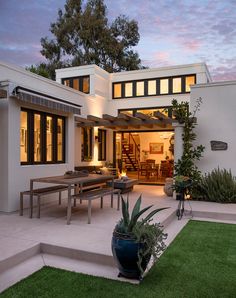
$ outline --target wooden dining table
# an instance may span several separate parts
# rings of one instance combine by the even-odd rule
[[[71,202],[72,190],[76,186],[80,187],[79,188],[79,192],[82,192],[83,186],[83,185],[88,183],[91,185],[95,185],[101,182],[111,181],[111,187],[114,188],[114,176],[110,175],[88,174],[90,175],[84,176],[80,176],[76,177],[74,176],[70,177],[62,175],[63,176],[56,176],[46,177],[36,178],[30,179],[30,217],[32,218],[33,203],[33,199],[34,183],[47,183],[54,184],[67,185],[68,187],[67,211],[67,222],[68,226],[70,224],[71,216]],[[113,194],[111,194],[111,200],[113,200]]]

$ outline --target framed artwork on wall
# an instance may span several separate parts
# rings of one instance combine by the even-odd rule
[[[163,154],[164,152],[164,143],[149,143],[150,153],[151,154]]]

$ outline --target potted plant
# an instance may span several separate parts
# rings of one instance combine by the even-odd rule
[[[119,276],[141,280],[149,262],[152,256],[155,263],[160,254],[165,248],[164,240],[165,240],[168,234],[164,234],[160,223],[151,223],[153,216],[158,212],[168,208],[160,208],[152,211],[144,218],[139,220],[140,217],[148,210],[152,207],[152,205],[140,210],[141,204],[141,195],[137,200],[130,216],[129,211],[129,200],[125,201],[122,196],[122,217],[115,227],[112,239],[112,250],[114,258],[118,266],[119,272]]]
[[[185,195],[187,195],[188,194],[188,190],[189,188],[192,184],[192,179],[191,181],[190,177],[181,175],[176,175],[178,176],[175,176],[173,189],[176,191],[176,199],[179,200],[184,200]]]

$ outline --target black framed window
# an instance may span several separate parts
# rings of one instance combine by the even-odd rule
[[[92,160],[93,148],[93,141],[92,143],[93,137],[93,128],[81,128],[81,160],[84,161],[90,161]]]
[[[170,77],[153,78],[141,80],[130,81],[114,82],[112,85],[112,98],[117,99],[135,97],[168,95],[173,94],[190,93],[190,85],[195,84],[196,82],[196,74],[192,74],[190,75],[182,75]]]
[[[106,130],[100,129],[98,129],[98,161],[105,161],[106,159]]]
[[[20,160],[22,165],[34,164],[63,163],[65,162],[65,117],[60,116],[43,112],[36,111],[27,109],[21,109],[20,124]]]
[[[62,80],[62,84],[63,84],[77,90],[87,94],[91,93],[90,92],[90,76],[78,76],[80,77],[63,78]]]
[[[151,117],[155,115],[153,114],[157,111],[158,111],[167,116],[170,118],[173,118],[172,107],[173,106],[163,106],[159,107],[147,107],[141,108],[123,109],[118,109],[118,114],[123,112],[126,114],[128,113],[134,116],[135,116],[137,112],[140,113],[145,114]]]

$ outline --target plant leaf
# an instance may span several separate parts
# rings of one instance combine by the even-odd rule
[[[140,196],[137,200],[133,209],[131,216],[131,222],[135,216],[140,212],[141,200],[141,194]]]
[[[155,214],[163,210],[168,209],[169,209],[169,207],[166,207],[162,208],[156,209],[149,213],[146,217],[146,218],[143,219],[142,224],[143,224],[150,220]]]
[[[122,196],[121,195],[122,205],[122,212],[124,223],[124,227],[127,228],[128,228],[129,222],[129,212],[128,207],[129,209],[129,203],[127,198],[127,202],[126,203]]]
[[[128,229],[129,232],[132,232],[133,228],[136,224],[139,217],[145,212],[152,207],[154,206],[152,205],[149,206],[143,209],[138,213],[137,213],[129,224]]]

